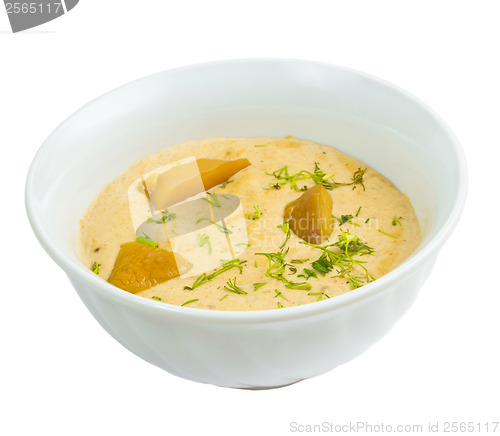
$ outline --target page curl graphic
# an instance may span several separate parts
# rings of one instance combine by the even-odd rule
[[[72,9],[78,4],[79,0],[57,0],[49,1],[45,0],[29,1],[19,1],[3,0],[13,33],[20,32],[43,24],[53,20],[63,15]]]

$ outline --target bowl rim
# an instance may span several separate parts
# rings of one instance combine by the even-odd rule
[[[52,259],[63,269],[70,278],[75,277],[93,291],[108,299],[126,306],[132,306],[158,316],[177,316],[213,322],[233,322],[250,323],[275,322],[306,317],[333,311],[367,300],[383,292],[422,265],[436,254],[455,228],[459,220],[465,204],[468,183],[467,168],[464,152],[456,136],[443,119],[432,108],[409,92],[402,88],[376,76],[350,68],[318,61],[284,58],[247,58],[204,62],[183,66],[155,73],[126,83],[95,98],[71,114],[55,128],[42,144],[35,155],[28,171],[25,189],[25,206],[30,224],[39,242]],[[325,300],[286,308],[249,311],[235,311],[213,310],[179,306],[146,298],[120,290],[99,277],[85,271],[71,260],[53,244],[37,218],[34,197],[34,188],[41,155],[50,147],[49,140],[77,115],[103,99],[108,95],[143,81],[147,81],[158,75],[171,74],[210,67],[224,68],[232,65],[249,63],[254,64],[301,64],[351,74],[372,82],[404,97],[431,116],[447,136],[453,148],[458,166],[457,178],[458,189],[451,212],[435,236],[403,263],[385,275],[353,291]]]

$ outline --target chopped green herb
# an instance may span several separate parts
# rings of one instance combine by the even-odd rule
[[[347,232],[342,232],[338,237],[338,242],[333,245],[345,251],[345,254],[351,256],[356,254],[363,255],[371,255],[374,250],[366,244],[362,242],[358,236],[351,234]]]
[[[171,213],[167,211],[169,210],[163,210],[165,211],[161,211],[162,215],[161,219],[156,220],[150,217],[147,219],[146,223],[155,223],[160,224],[165,223],[165,222],[174,220],[176,217],[176,213]]]
[[[201,235],[197,235],[199,236],[199,246],[202,247],[205,245],[207,245],[209,250],[209,254],[213,253],[212,252],[212,248],[210,240],[209,235],[205,234]]]
[[[283,308],[284,307],[278,300],[277,304],[278,308]]]
[[[269,277],[285,282],[289,282],[283,275],[285,271],[286,266],[285,257],[288,252],[288,248],[285,252],[281,248],[279,252],[273,253],[256,253],[256,255],[262,255],[268,258],[268,268],[265,274],[268,278]]]
[[[275,289],[275,292],[276,294],[274,298],[275,298],[279,297],[284,299],[286,300],[288,299],[284,296],[283,296],[282,292],[277,289]]]
[[[323,276],[327,273],[331,271],[333,269],[333,265],[331,261],[328,258],[327,254],[324,252],[320,257],[320,258],[315,261],[311,264],[313,268],[320,272]]]
[[[400,225],[401,225],[401,221],[399,221],[403,218],[400,216],[401,217],[394,216],[393,221],[392,219],[392,224],[393,226]]]
[[[352,225],[359,226],[359,225],[351,220],[354,218],[353,215],[349,214],[345,215],[341,215],[341,217],[339,218],[333,215],[332,216],[335,220],[339,222],[339,226],[341,226],[346,223],[348,223]]]
[[[315,301],[320,301],[322,300],[324,295],[326,295],[322,292],[317,292],[313,293],[308,293],[308,295],[313,296],[318,296],[318,299]],[[329,296],[328,298],[330,298]]]
[[[341,215],[341,218],[339,218],[335,216],[332,215],[333,218],[338,221],[340,226],[347,222],[350,222],[353,218],[353,216],[351,215]]]
[[[229,229],[223,225],[219,224],[215,222],[212,223],[218,228],[218,230],[225,234],[232,234],[232,230]]]
[[[258,268],[258,264],[256,260],[255,260],[254,264],[255,268]]]
[[[249,247],[252,245],[249,243],[239,243],[234,245],[239,246],[245,246]]]
[[[165,221],[171,221],[176,219],[176,213],[172,213],[167,211],[169,210],[166,210],[162,211],[162,220]]]
[[[229,296],[229,294],[225,294],[219,301],[221,301],[225,299],[225,298]]]
[[[227,185],[231,183],[234,183],[234,180],[229,180],[225,182],[221,185],[220,184],[220,188],[222,188],[222,189],[226,188]]]
[[[365,224],[369,222],[370,220],[370,218],[368,218],[365,220]]]
[[[304,282],[296,283],[292,282],[288,282],[285,286],[286,288],[300,290],[310,290],[312,286],[308,283]]]
[[[219,231],[226,234],[232,234],[232,231],[223,225],[213,221],[207,218],[201,218],[197,220],[197,223],[199,223],[202,221],[207,221],[216,226]]]
[[[288,166],[285,166],[280,169],[268,174],[273,176],[279,181],[275,184],[271,183],[267,186],[279,189],[284,185],[290,183],[291,188],[297,191],[301,191],[306,190],[298,187],[297,182],[302,180],[311,179],[312,173],[304,170],[298,173],[296,173],[290,176],[288,170]]]
[[[231,292],[239,294],[247,294],[247,292],[246,292],[236,285],[236,278],[234,278],[232,283],[230,278],[224,287],[224,289],[225,289]]]
[[[298,191],[303,191],[307,190],[307,185],[300,188],[297,184],[298,181],[307,180],[311,180],[316,184],[322,184],[325,188],[330,190],[342,186],[354,185],[361,184],[364,189],[363,181],[363,177],[366,171],[366,167],[364,170],[359,169],[352,175],[352,182],[346,183],[339,183],[334,181],[333,174],[326,174],[320,169],[319,164],[315,162],[315,168],[313,174],[309,171],[303,170],[297,173],[290,175],[288,170],[288,166],[285,166],[280,169],[268,174],[273,176],[279,181],[275,184],[270,183],[266,189],[273,187],[276,189],[280,189],[280,187],[290,183],[291,189]]]
[[[191,287],[187,286],[184,287],[185,290],[192,290],[212,280],[217,276],[235,267],[239,269],[242,274],[243,266],[247,261],[241,261],[238,259],[234,259],[224,262],[222,262],[223,266],[218,270],[210,274],[204,273],[197,278]]]
[[[355,215],[357,218],[359,215],[361,210],[361,206],[360,205]]]
[[[152,296],[151,298],[158,301],[162,301],[161,297],[156,296]]]
[[[317,278],[318,278],[316,273],[310,269],[304,268],[303,272],[306,274],[300,274],[296,277],[302,277],[306,279],[307,280],[312,277]]]
[[[219,199],[218,199],[216,194],[211,193],[207,193],[210,199],[206,198],[204,198],[204,200],[214,207],[221,207],[221,205]]]
[[[158,244],[150,238],[145,234],[143,235],[145,236],[139,236],[136,238],[136,242],[148,245],[155,248],[158,248]]]
[[[364,283],[363,284],[364,277],[360,276],[350,275],[352,274],[347,274],[347,276],[351,285],[354,289],[361,287]]]
[[[101,264],[100,264],[95,261],[91,267],[91,271],[97,275],[99,275],[100,271],[100,268]]]
[[[199,299],[191,299],[193,300],[189,300],[183,303],[181,306],[184,306],[189,304],[192,303],[199,301]]]
[[[262,214],[263,214],[260,210],[259,205],[255,205],[257,206],[254,206],[254,210],[253,214],[248,217],[248,219],[252,220],[256,220],[260,218],[261,218]]]
[[[288,224],[287,222],[282,224],[277,226],[277,227],[282,229],[282,231],[286,234],[285,239],[283,243],[280,247],[281,250],[284,247],[291,236],[291,232],[289,226],[289,222]]]
[[[263,282],[261,283],[255,283],[253,284],[254,290],[255,291],[256,291],[262,287],[263,286],[267,284],[268,283]]]
[[[341,232],[338,242],[322,246],[308,243],[304,241],[300,241],[300,243],[314,247],[323,251],[320,257],[311,264],[314,269],[324,275],[329,272],[335,267],[338,273],[335,277],[345,277],[349,275],[355,266],[363,268],[365,275],[361,278],[367,282],[374,280],[372,275],[367,270],[363,261],[352,258],[356,255],[360,256],[373,254],[373,248],[362,242],[358,236],[345,232]],[[350,281],[354,289],[361,279],[357,276],[352,276],[355,282]]]
[[[379,232],[385,235],[395,239],[398,238],[398,237],[391,234],[385,232],[379,229],[378,230]]]
[[[353,188],[354,190],[357,186],[355,185],[360,184],[363,188],[364,191],[365,189],[365,187],[363,181],[364,176],[367,170],[367,168],[363,169],[357,168],[359,169],[353,173],[352,180]]]
[[[290,231],[289,227],[289,223],[285,223],[277,225],[277,228],[283,229],[281,230],[286,234]]]
[[[293,259],[292,258],[291,263],[296,264],[300,264],[305,262],[309,260],[310,259]]]

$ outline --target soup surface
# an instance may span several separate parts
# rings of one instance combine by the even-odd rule
[[[79,255],[95,274],[125,291],[170,304],[213,310],[254,310],[277,309],[315,302],[351,292],[397,267],[416,249],[421,240],[421,230],[409,199],[384,177],[362,163],[328,146],[289,137],[283,139],[265,138],[212,138],[179,144],[143,158],[105,187],[92,202],[81,221],[79,236]]]

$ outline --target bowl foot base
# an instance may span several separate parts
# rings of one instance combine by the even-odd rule
[[[266,390],[277,389],[287,387],[295,384],[301,381],[302,381],[302,379],[287,384],[274,386],[268,386],[258,387],[260,386],[246,387],[239,388],[237,389],[250,390]]]

